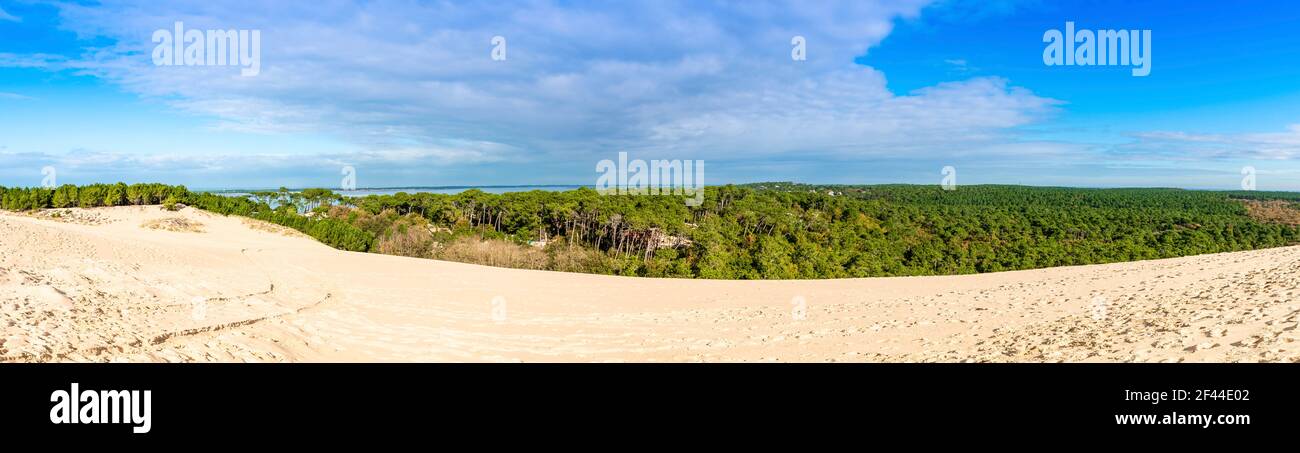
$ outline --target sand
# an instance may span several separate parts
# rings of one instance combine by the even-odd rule
[[[724,281],[632,278],[509,269],[334,250],[305,237],[236,217],[224,217],[189,208],[174,213],[147,206],[23,214],[0,213],[0,361],[119,362],[345,362],[358,361],[589,362],[754,362],[1215,362],[1300,361],[1300,247],[1135,262],[959,276],[786,281]]]

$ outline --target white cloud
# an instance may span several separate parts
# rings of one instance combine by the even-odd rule
[[[441,145],[349,152],[337,152],[313,154],[261,153],[208,154],[184,152],[156,153],[141,153],[80,149],[62,153],[22,152],[0,152],[0,180],[16,186],[39,184],[40,169],[47,165],[58,169],[61,180],[74,183],[125,181],[144,182],[193,183],[197,181],[212,181],[211,176],[218,176],[222,187],[255,186],[271,181],[293,186],[329,186],[343,166],[353,166],[368,174],[394,174],[435,175],[457,165],[489,164],[513,157],[519,150],[492,143],[446,143]]]
[[[903,94],[889,92],[883,72],[851,62],[888,36],[896,19],[918,16],[926,0],[826,2],[779,1],[717,2],[647,0],[569,7],[553,1],[441,3],[374,2],[357,5],[343,2],[214,4],[210,2],[106,2],[101,6],[60,4],[63,26],[85,37],[108,37],[115,43],[72,60],[50,55],[0,55],[0,66],[34,67],[96,75],[143,96],[161,100],[186,113],[215,117],[212,128],[272,134],[321,133],[335,136],[368,153],[437,149],[448,143],[491,144],[457,156],[484,159],[529,155],[583,161],[625,150],[668,157],[699,158],[818,154],[837,157],[921,157],[995,149],[998,143],[1018,143],[1017,129],[1053,113],[1056,103],[994,77],[954,81]],[[151,62],[150,34],[179,20],[189,28],[258,29],[262,32],[262,71],[257,77],[240,77],[236,68],[156,67]],[[489,39],[497,34],[508,38],[508,61],[491,61]],[[790,60],[790,38],[796,34],[807,38],[808,61]]]
[[[340,163],[415,173],[486,164],[556,169],[562,182],[585,182],[571,176],[622,150],[644,158],[703,158],[744,168],[769,168],[780,177],[783,162],[800,161],[811,167],[895,159],[1011,168],[1064,166],[1180,169],[1203,163],[1232,176],[1232,166],[1218,163],[1235,159],[1271,160],[1278,165],[1300,156],[1300,125],[1278,132],[1223,134],[1157,131],[1130,134],[1131,142],[1116,145],[1043,140],[1021,130],[1052,116],[1061,104],[997,77],[966,78],[980,69],[965,59],[947,59],[933,67],[958,79],[902,94],[889,91],[885,72],[851,62],[887,38],[896,20],[914,18],[923,11],[967,17],[973,8],[988,9],[989,1],[950,2],[947,8],[927,8],[923,0],[845,2],[654,0],[582,4],[542,0],[519,2],[277,2],[215,3],[188,0],[177,2],[107,1],[97,5],[58,4],[62,27],[88,39],[113,43],[78,56],[0,53],[0,66],[94,75],[198,118],[215,131],[330,137],[356,151],[286,154],[274,149],[234,149],[221,154],[221,144],[204,143],[202,155],[183,151],[150,155],[127,150],[44,154],[0,154],[0,162],[53,163],[70,170],[111,175],[173,172],[315,174],[334,176]],[[190,28],[261,29],[263,70],[258,77],[241,77],[237,68],[157,67],[150,62],[150,34],[179,20]],[[490,60],[491,36],[508,37],[508,61]],[[790,37],[807,37],[808,61],[790,61]],[[31,99],[19,93],[0,93],[0,101]],[[727,168],[711,167],[711,174],[726,174]]]
[[[1234,159],[1285,160],[1300,158],[1300,124],[1294,124],[1279,132],[1220,134],[1193,133],[1178,131],[1157,131],[1132,134],[1133,142],[1115,146],[1114,153],[1121,156],[1140,156],[1147,157],[1156,156],[1177,160]]]
[[[0,92],[0,100],[34,100],[35,98],[28,96],[16,93],[6,92]]]
[[[21,18],[14,16],[6,11],[0,6],[0,21],[4,21],[21,22]]]

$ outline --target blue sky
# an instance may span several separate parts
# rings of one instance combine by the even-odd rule
[[[1155,186],[1236,189],[1243,165],[1255,167],[1260,190],[1300,190],[1300,20],[1296,2],[1097,1],[777,1],[709,2],[699,0],[460,2],[371,1],[249,2],[174,1],[39,2],[0,0],[0,186],[38,185],[45,165],[57,168],[60,182],[155,181],[201,187],[338,186],[342,166],[355,166],[360,186],[515,184],[594,184],[596,163],[623,151],[642,159],[703,159],[707,184],[783,180],[823,183],[939,183],[944,165],[958,168],[958,182],[1083,186]],[[1128,67],[1045,66],[1043,33],[1068,21],[1080,28],[1152,30],[1151,74],[1133,78]],[[190,29],[258,30],[261,35],[260,73],[246,78],[236,67],[154,65],[152,34],[181,20]],[[807,61],[791,60],[791,37],[806,37]],[[505,61],[491,59],[493,35],[507,38]]]

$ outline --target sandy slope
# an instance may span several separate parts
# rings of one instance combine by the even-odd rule
[[[643,279],[505,269],[334,250],[303,237],[191,209],[172,214],[150,206],[67,211],[58,219],[0,213],[0,361],[969,361],[1300,361],[1300,247],[1153,261],[963,276],[800,281],[724,281]],[[202,233],[145,229],[148,221],[178,216],[202,224]]]

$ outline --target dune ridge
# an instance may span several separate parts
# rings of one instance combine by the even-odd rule
[[[1147,362],[1300,361],[1300,246],[1149,261],[958,276],[779,281],[731,281],[634,278],[510,269],[335,250],[300,235],[284,235],[241,220],[187,208],[175,213],[152,206],[63,210],[59,216],[0,213],[0,361],[261,362],[298,361],[570,361],[1029,362],[1132,361]],[[170,231],[146,226],[178,221],[202,226],[201,231]]]

